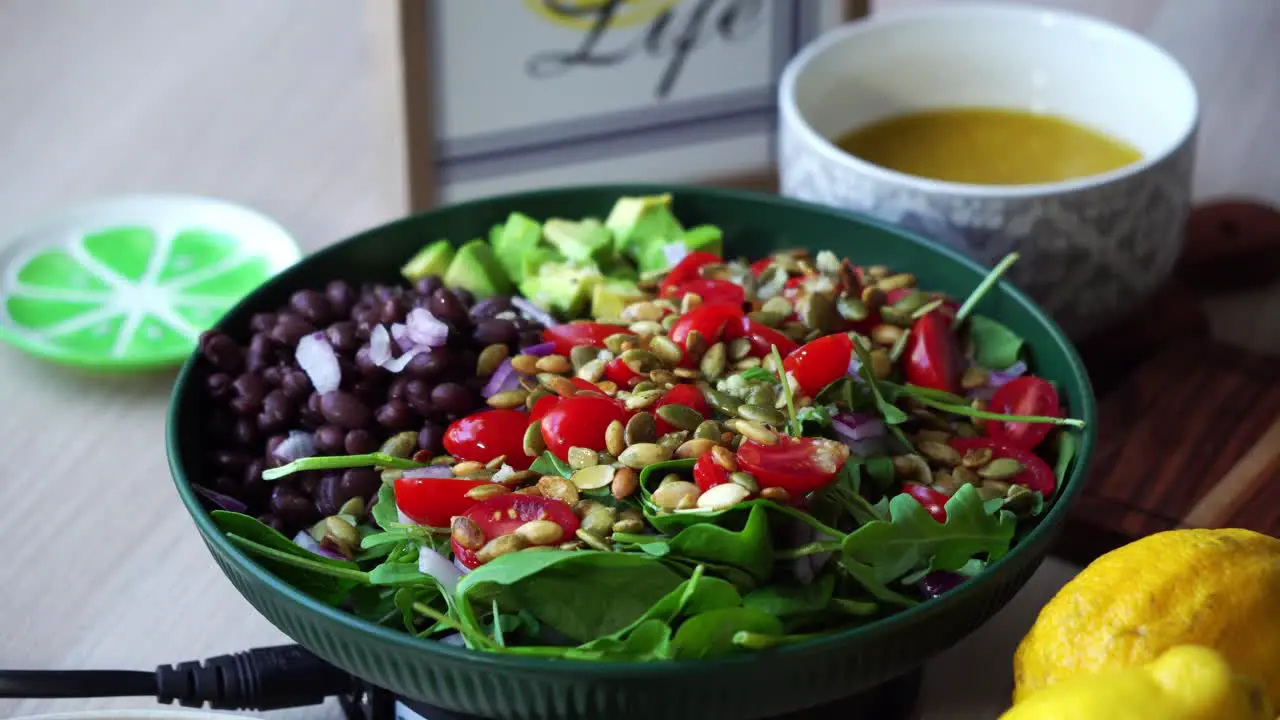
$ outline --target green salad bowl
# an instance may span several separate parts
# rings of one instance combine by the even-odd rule
[[[807,642],[723,659],[642,663],[613,663],[524,658],[477,652],[421,639],[370,623],[317,601],[282,581],[224,538],[191,485],[207,481],[210,471],[200,461],[205,418],[199,384],[209,369],[196,354],[180,372],[169,410],[166,450],[177,489],[213,557],[240,593],[279,629],[333,665],[402,696],[458,712],[493,718],[588,718],[595,720],[710,718],[761,718],[799,711],[860,693],[920,666],[979,627],[1008,602],[1036,570],[1083,488],[1095,440],[1095,399],[1082,362],[1062,331],[1027,297],[1003,281],[982,300],[976,311],[1003,323],[1027,340],[1034,372],[1056,383],[1071,415],[1086,421],[1074,465],[1053,507],[1022,529],[1014,549],[978,576],[938,598],[848,631]],[[827,249],[863,264],[884,264],[917,275],[921,286],[964,298],[987,273],[979,265],[940,245],[866,217],[763,194],[693,187],[619,185],[563,188],[507,195],[447,206],[382,226],[335,244],[290,267],[245,298],[218,323],[219,329],[244,338],[252,314],[280,306],[297,290],[322,286],[332,280],[396,282],[401,265],[426,243],[445,236],[457,241],[480,237],[515,210],[536,218],[604,216],[618,197],[672,192],[675,213],[686,226],[707,223],[723,228],[727,255],[755,258],[783,248]]]

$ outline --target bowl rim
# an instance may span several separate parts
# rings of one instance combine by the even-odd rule
[[[419,638],[399,630],[383,627],[316,600],[271,573],[228,539],[215,525],[194,490],[178,452],[177,420],[180,400],[190,386],[200,355],[198,349],[187,359],[175,379],[166,414],[165,441],[168,466],[180,498],[203,537],[223,555],[232,557],[255,580],[309,611],[343,627],[346,631],[363,633],[408,653],[424,653],[423,657],[471,664],[495,671],[523,673],[544,671],[558,663],[578,675],[598,679],[635,679],[746,666],[758,660],[753,652],[721,658],[654,662],[624,661],[561,661],[476,651]],[[1084,392],[1078,415],[1085,423],[1074,466],[1053,506],[1007,555],[990,564],[985,571],[946,594],[872,622],[837,633],[772,649],[770,658],[787,659],[822,654],[852,641],[884,635],[962,604],[966,597],[999,580],[999,568],[1019,558],[1026,547],[1048,540],[1066,519],[1067,510],[1083,490],[1096,439],[1097,409],[1092,385],[1079,354],[1062,329],[1033,301],[1004,279],[997,283],[1010,300],[1041,322],[1064,354],[1069,374]],[[383,224],[331,244],[291,267],[290,271],[334,253],[347,244],[361,242],[388,229],[446,209],[463,212],[472,207],[497,204],[515,206],[527,200],[568,193],[590,191],[614,196],[669,193],[678,200],[682,194],[694,194],[726,200],[766,204],[876,228],[965,266],[981,276],[988,270],[952,249],[895,226],[861,214],[765,193],[677,184],[621,183],[571,185],[491,196],[445,205]],[[258,287],[227,313],[235,313],[265,289],[281,283],[288,270]]]
[[[1140,175],[1175,155],[1195,138],[1200,122],[1200,102],[1197,88],[1185,66],[1167,50],[1137,32],[1098,17],[1061,9],[988,2],[974,2],[944,6],[917,8],[876,14],[833,28],[812,41],[788,61],[778,82],[777,101],[783,124],[799,134],[804,144],[838,165],[879,181],[928,193],[956,196],[968,199],[1023,199],[1062,195],[1104,186]],[[1025,22],[1051,22],[1074,25],[1084,31],[1098,33],[1152,54],[1166,63],[1169,69],[1187,88],[1191,102],[1186,125],[1173,141],[1156,153],[1145,154],[1137,161],[1110,171],[1057,182],[999,185],[953,182],[917,176],[883,167],[857,157],[840,149],[829,139],[817,132],[797,106],[795,98],[797,84],[814,60],[837,46],[861,36],[894,27],[955,16],[970,18],[988,16],[1011,18]]]

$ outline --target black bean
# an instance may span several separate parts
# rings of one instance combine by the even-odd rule
[[[387,373],[385,369],[375,364],[371,356],[371,351],[370,346],[366,345],[361,347],[356,351],[354,363],[357,370],[361,375],[368,377],[374,377]]]
[[[418,441],[419,449],[424,450],[433,456],[441,454],[443,450],[444,427],[439,424],[431,422],[427,422],[423,426],[419,433]]]
[[[292,402],[299,403],[305,401],[312,391],[313,387],[307,375],[300,370],[290,370],[282,377],[281,388],[284,393]]]
[[[321,475],[317,472],[305,472],[295,476],[299,489],[308,496],[314,497],[320,485]]]
[[[300,409],[300,418],[303,423],[313,427],[317,427],[324,424],[324,419],[320,404],[320,394],[312,392]]]
[[[350,283],[340,280],[336,280],[329,283],[326,288],[325,294],[334,313],[338,315],[348,315],[358,299],[358,294],[355,289]]]
[[[412,425],[415,420],[413,412],[407,404],[398,400],[391,400],[375,410],[375,419],[378,424],[387,429],[393,431],[406,429]]]
[[[450,349],[443,347],[434,348],[415,354],[404,369],[404,373],[413,378],[428,379],[436,377],[444,373],[450,364]]]
[[[243,475],[242,484],[245,490],[246,494],[256,493],[264,483],[261,476],[266,467],[266,463],[261,459],[254,459],[246,465]]]
[[[387,390],[387,396],[388,400],[405,400],[406,396],[407,386],[411,379],[401,374],[392,379]]]
[[[381,304],[379,311],[379,318],[381,323],[389,325],[395,323],[403,322],[406,317],[407,309],[397,298],[389,298]]]
[[[281,368],[277,364],[264,369],[261,374],[262,379],[267,386],[274,388],[279,387],[282,382],[283,376]]]
[[[225,494],[234,497],[238,497],[241,493],[241,487],[239,482],[235,478],[225,475],[221,475],[214,478],[211,484],[211,488],[217,492]]]
[[[233,435],[236,441],[242,445],[252,445],[256,443],[261,439],[261,435],[259,431],[255,420],[249,417],[244,417],[236,420],[233,429]]]
[[[379,444],[376,438],[369,431],[362,429],[356,429],[348,432],[344,440],[344,449],[347,454],[365,454],[373,452],[378,449]]]
[[[469,308],[471,306],[475,303],[475,298],[473,293],[464,288],[455,288],[451,291],[463,305]]]
[[[421,414],[425,415],[433,411],[434,407],[431,400],[431,394],[433,386],[429,383],[419,379],[412,379],[405,386],[405,400],[413,409]]]
[[[363,301],[354,307],[351,313],[351,319],[359,325],[372,325],[380,322],[380,309],[372,304]]]
[[[257,313],[252,316],[250,323],[250,330],[254,333],[264,333],[269,331],[274,325],[276,321],[276,314],[268,312],[266,313]]]
[[[234,395],[233,383],[233,379],[228,373],[214,373],[207,377],[206,382],[206,391],[211,399],[220,401],[228,399]]]
[[[326,329],[326,336],[332,346],[340,353],[348,353],[358,349],[359,341],[356,335],[356,324],[349,320],[343,320],[334,323]]]
[[[489,319],[502,312],[511,310],[512,306],[509,297],[503,296],[493,296],[480,301],[470,308],[470,314],[473,319],[477,321]]]
[[[268,464],[274,467],[283,464],[276,456],[276,450],[285,440],[287,436],[278,434],[268,437],[265,450],[265,459]]]
[[[512,321],[503,319],[489,319],[481,322],[475,327],[474,336],[475,341],[483,345],[498,344],[507,344],[514,343],[518,338],[518,331]]]
[[[431,391],[431,401],[433,406],[446,413],[454,415],[461,415],[471,410],[475,403],[475,398],[465,385],[454,382],[447,382],[439,384]]]
[[[271,489],[271,511],[288,525],[303,525],[316,516],[315,502],[313,503],[295,489],[283,483],[276,483],[275,487]]]
[[[285,524],[275,515],[271,513],[267,513],[257,517],[258,521],[280,532],[284,532],[286,528]]]
[[[307,289],[296,292],[291,296],[290,305],[297,314],[313,325],[318,326],[326,325],[331,321],[333,314],[328,298],[319,291]]]
[[[378,284],[373,286],[372,291],[372,297],[380,304],[389,299],[395,298],[400,296],[402,292],[400,288],[383,284]]]
[[[441,278],[437,275],[427,275],[417,280],[414,285],[415,290],[422,295],[426,296],[430,295],[443,286]]]
[[[544,343],[543,333],[539,330],[520,332],[519,343],[520,348],[524,349]]]
[[[314,495],[316,508],[321,515],[327,516],[336,514],[344,503],[351,499],[351,495],[345,495],[342,486],[342,471],[326,472],[321,478]]]
[[[213,464],[220,471],[240,472],[246,467],[250,460],[249,456],[241,452],[225,450],[218,450],[213,453],[212,458]]]
[[[244,353],[238,344],[227,334],[217,331],[208,331],[202,335],[200,345],[203,356],[215,367],[229,373],[236,373],[242,369],[244,362]]]
[[[386,384],[379,379],[366,378],[353,383],[351,387],[351,393],[367,404],[375,406],[381,403],[386,397]]]
[[[381,487],[381,479],[378,473],[370,468],[352,468],[343,471],[340,486],[343,494],[350,493],[347,499],[354,497],[370,498]]]
[[[467,327],[470,319],[465,305],[451,292],[445,288],[439,288],[431,294],[428,308],[437,319],[457,327]]]
[[[339,390],[324,394],[320,398],[320,411],[327,422],[346,429],[354,429],[366,427],[371,420],[371,413],[367,405],[355,395]]]
[[[266,333],[259,333],[252,337],[246,355],[246,367],[251,372],[260,372],[277,361],[278,346]]]
[[[318,453],[326,455],[333,455],[342,454],[346,432],[342,428],[332,425],[323,425],[314,432],[314,440]]]
[[[270,332],[270,337],[277,342],[288,347],[294,347],[302,337],[315,331],[315,327],[301,316],[292,312],[280,312],[277,317],[277,322]]]
[[[261,404],[266,391],[266,385],[260,376],[250,373],[243,373],[233,382],[233,387],[236,392],[236,397],[231,400],[230,405],[237,414],[246,415],[258,412],[261,408]]]
[[[267,394],[263,400],[262,409],[258,416],[258,424],[261,430],[266,433],[276,432],[287,429],[295,415],[296,407],[285,395],[283,391],[276,389]]]

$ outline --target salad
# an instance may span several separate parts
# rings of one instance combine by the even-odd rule
[[[683,228],[662,197],[621,199],[607,220],[535,220],[517,213],[490,234],[498,251],[485,254],[473,240],[465,268],[450,246],[433,243],[404,267],[411,283],[435,282],[430,299],[408,311],[406,322],[360,321],[350,364],[320,332],[297,337],[281,382],[305,387],[301,420],[249,469],[253,486],[341,484],[354,472],[367,483],[325,516],[291,528],[283,511],[257,515],[244,499],[201,487],[226,538],[304,593],[380,624],[478,651],[572,659],[647,661],[761,650],[837,632],[927,601],[958,586],[1007,553],[1023,530],[1053,502],[1069,471],[1083,421],[1069,417],[1055,386],[1028,367],[1023,340],[1007,327],[972,311],[1017,256],[1006,257],[967,297],[954,298],[920,287],[908,268],[860,265],[829,252],[786,251],[752,261],[723,257],[716,227]],[[520,331],[474,352],[474,381],[484,406],[433,403],[425,416],[449,418],[438,440],[406,427],[352,451],[352,429],[330,442],[320,437],[340,419],[346,389],[365,382],[360,353],[394,384],[419,356],[465,335],[434,299],[452,288],[479,303],[519,288],[508,312]],[[386,404],[360,420],[391,428]]]

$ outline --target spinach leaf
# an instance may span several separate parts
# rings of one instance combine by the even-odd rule
[[[777,380],[776,375],[771,371],[761,367],[750,368],[739,373],[745,382],[750,382],[768,381],[772,382]]]
[[[397,616],[398,610],[394,601],[396,590],[391,588],[368,586],[358,586],[351,591],[349,598],[351,605],[352,612],[358,616],[377,624],[385,624]]]
[[[371,516],[378,527],[385,531],[391,530],[392,526],[400,522],[395,500],[394,485],[389,483],[384,483],[380,488],[371,511]],[[368,548],[369,546],[362,542],[362,547]]]
[[[968,320],[968,339],[973,351],[974,362],[981,366],[990,370],[1004,370],[1019,360],[1025,343],[1023,339],[1001,323],[980,315],[974,315]]]
[[[638,631],[643,624],[655,621],[669,627],[682,618],[720,608],[741,606],[742,598],[734,586],[726,581],[705,575],[703,568],[699,565],[688,579],[654,603],[646,612],[632,623],[616,632],[593,640],[580,646],[581,650],[606,650],[615,644],[622,642],[632,633]]]
[[[478,632],[482,629],[474,607],[488,607],[495,599],[501,607],[525,610],[542,623],[578,642],[585,642],[626,627],[682,582],[681,577],[657,559],[638,554],[586,551],[548,551],[536,553],[515,553],[501,556],[461,578],[455,593],[458,615],[463,625]]]
[[[530,465],[529,469],[542,475],[553,475],[567,478],[571,477],[574,471],[567,462],[561,460],[555,455],[551,451],[547,450]]]
[[[384,562],[368,572],[369,581],[374,585],[385,586],[397,586],[416,585],[426,583],[435,583],[434,579],[418,570],[418,562]]]
[[[751,575],[745,571],[735,566],[695,561],[679,557],[664,557],[661,561],[684,577],[691,576],[697,568],[702,567],[710,575],[728,582],[737,590],[747,592],[758,586],[759,582]]]
[[[742,605],[779,618],[818,613],[826,609],[832,599],[835,586],[835,577],[830,574],[824,574],[817,580],[807,585],[777,583],[755,590],[743,597]]]
[[[892,486],[895,479],[895,469],[891,457],[884,455],[866,458],[865,463],[867,472],[879,490],[883,491]]]
[[[429,583],[399,588],[394,591],[393,600],[394,606],[400,611],[405,628],[409,633],[426,636],[446,629],[434,620],[424,625],[420,620],[422,616],[415,610],[414,605],[419,604],[434,608],[443,615],[451,613],[451,600],[447,593],[444,593],[437,583]]]
[[[272,481],[296,473],[310,471],[362,467],[381,467],[399,469],[412,469],[424,467],[425,463],[420,463],[410,459],[397,457],[385,452],[375,452],[370,454],[354,455],[315,456],[295,460],[285,465],[265,470],[262,475],[263,481]]]
[[[880,580],[872,567],[857,561],[846,555],[839,560],[837,564],[846,575],[877,599],[889,603],[905,606],[917,605],[919,601],[901,594],[889,588],[886,583]]]
[[[227,536],[230,541],[253,555],[271,572],[298,589],[327,604],[338,605],[345,599],[353,588],[368,582],[367,576],[354,563],[336,560],[313,553],[300,547],[274,529],[247,515],[216,509],[210,514],[215,523]]]
[[[776,618],[760,610],[746,607],[730,607],[712,610],[693,616],[682,624],[676,632],[671,642],[674,657],[678,659],[695,659],[719,657],[742,651],[733,641],[734,636],[741,631],[769,635],[781,635],[784,630],[781,622]]]
[[[830,413],[825,406],[817,405],[811,405],[798,409],[796,418],[800,425],[802,435],[808,437],[819,437],[824,436],[832,430],[832,421]]]
[[[660,620],[651,618],[643,620],[630,632],[623,637],[607,636],[577,648],[567,648],[564,656],[605,661],[624,661],[639,662],[671,659],[673,655],[671,642],[672,634],[670,626]]]
[[[772,538],[765,508],[759,504],[751,507],[746,522],[740,531],[734,531],[709,522],[686,527],[668,541],[670,552],[695,561],[734,566],[746,571],[758,581],[766,580],[771,572],[775,561]]]
[[[849,534],[844,541],[842,551],[845,558],[871,567],[878,582],[885,583],[898,579],[917,568],[931,566],[936,570],[956,570],[976,555],[986,553],[993,561],[1007,553],[1017,524],[1013,514],[1003,511],[995,515],[988,513],[976,488],[965,484],[946,503],[947,523],[938,523],[917,500],[904,493],[891,499],[889,505],[890,520],[869,523]]]
[[[861,379],[848,376],[843,376],[833,381],[819,391],[815,396],[815,402],[821,405],[833,405],[838,409],[850,411],[871,411],[876,409],[876,401],[869,388]]]

